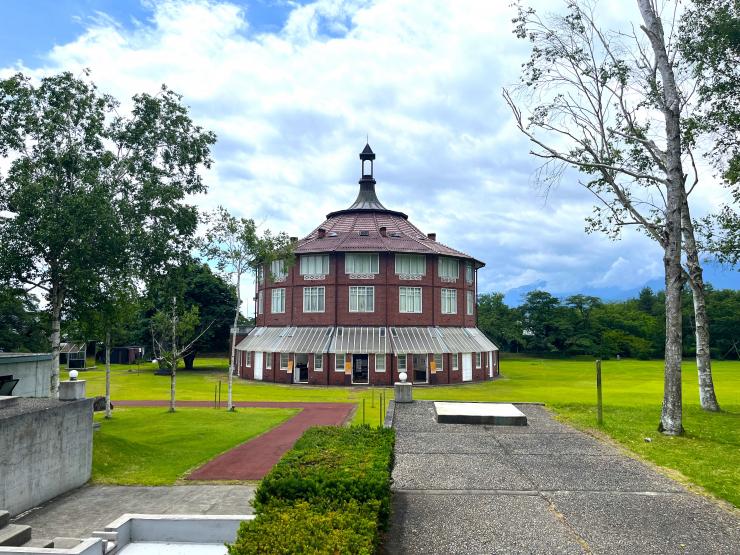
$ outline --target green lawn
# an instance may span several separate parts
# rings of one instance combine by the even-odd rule
[[[163,408],[115,408],[113,418],[106,420],[99,412],[94,418],[101,423],[101,428],[94,433],[92,481],[96,483],[128,485],[170,485],[210,459],[272,428],[299,411],[291,409],[242,409],[237,412],[217,411],[210,409],[180,409],[172,414]]]
[[[663,382],[662,361],[613,360],[603,362],[604,411],[605,425],[599,429],[638,455],[655,463],[674,470],[716,495],[740,507],[740,362],[714,362],[714,377],[718,397],[723,409],[721,414],[704,413],[699,407],[695,364],[691,360],[684,363],[684,437],[670,438],[660,435],[656,430],[660,415]],[[596,429],[595,400],[595,374],[593,361],[525,358],[501,360],[502,378],[494,382],[464,385],[414,388],[415,399],[525,402],[544,402],[564,420],[583,429]],[[352,423],[362,422],[362,400],[365,399],[365,421],[376,425],[379,421],[378,395],[381,389],[282,385],[235,380],[235,400],[327,401],[359,403]],[[113,399],[167,399],[169,394],[169,377],[152,375],[150,365],[143,373],[128,372],[128,366],[114,366]],[[195,364],[202,370],[177,373],[178,399],[213,400],[214,384],[223,380],[222,397],[225,398],[225,377],[226,361],[222,359],[198,359]],[[104,373],[100,369],[80,374],[87,381],[89,394],[102,394]],[[386,394],[390,399],[392,392],[386,388]],[[646,437],[653,438],[651,443],[644,442]]]

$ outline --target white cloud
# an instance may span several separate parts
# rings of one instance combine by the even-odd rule
[[[630,232],[621,243],[584,233],[584,219],[592,210],[590,194],[567,180],[545,199],[532,181],[537,162],[528,155],[529,147],[518,134],[501,96],[501,88],[518,80],[520,66],[528,54],[529,45],[511,35],[513,9],[505,2],[380,0],[376,2],[323,0],[294,8],[278,33],[256,33],[246,10],[223,1],[170,1],[152,3],[152,18],[128,28],[103,15],[86,22],[84,31],[74,42],[58,45],[49,53],[45,68],[21,68],[37,76],[65,69],[89,68],[99,88],[123,100],[140,91],[155,92],[163,82],[183,95],[198,123],[218,133],[214,168],[205,176],[211,191],[197,200],[206,210],[221,203],[237,214],[252,217],[268,228],[302,236],[318,225],[327,212],[348,206],[355,198],[360,165],[357,157],[367,132],[377,156],[378,194],[387,207],[407,212],[424,231],[436,231],[441,241],[488,262],[481,276],[481,290],[509,290],[536,282],[556,293],[584,286],[624,286],[619,272],[628,274],[630,283],[659,276],[654,246],[640,234]],[[717,185],[704,185],[694,193],[701,211],[716,205],[726,195]],[[624,13],[616,1],[605,13],[616,21]]]

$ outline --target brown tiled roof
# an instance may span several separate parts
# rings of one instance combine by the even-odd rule
[[[390,211],[358,211],[348,210],[333,213],[319,226],[297,243],[295,250],[296,254],[363,251],[382,252],[395,252],[443,255],[470,259],[483,266],[482,262],[467,254],[430,239],[415,226],[402,213]],[[386,237],[380,234],[380,227],[386,227]],[[319,238],[319,229],[325,230],[325,237]],[[360,231],[366,231],[369,235],[359,235]]]

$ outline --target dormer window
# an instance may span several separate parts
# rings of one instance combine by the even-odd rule
[[[287,271],[286,264],[284,260],[276,260],[271,263],[270,273],[271,271],[271,278],[273,282],[280,282],[285,281],[287,275]]]
[[[395,273],[402,279],[417,279],[425,275],[426,267],[426,259],[425,255],[407,254],[395,254]]]
[[[302,255],[300,258],[300,273],[306,278],[321,276],[325,276],[329,274],[329,255]]]
[[[379,274],[379,257],[378,253],[347,253],[345,256],[345,274]]]

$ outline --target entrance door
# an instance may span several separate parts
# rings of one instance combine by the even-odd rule
[[[369,358],[367,354],[353,354],[352,377],[352,384],[369,384],[369,365],[368,360]]]
[[[472,353],[462,353],[462,377],[463,381],[472,381]]]
[[[264,352],[254,352],[254,380],[263,380],[263,368]]]
[[[308,354],[302,353],[296,353],[294,356],[295,363],[294,370],[294,383],[308,383]]]
[[[428,383],[428,364],[427,355],[423,354],[414,354],[412,359],[413,371],[413,383]]]

